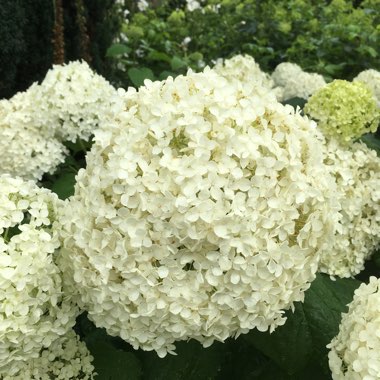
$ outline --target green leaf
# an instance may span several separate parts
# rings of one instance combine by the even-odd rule
[[[304,311],[302,307],[297,307],[294,314],[289,311],[287,314],[288,319],[285,325],[278,327],[271,335],[269,332],[263,333],[255,329],[245,336],[246,340],[270,358],[289,374],[293,374],[303,369],[307,365],[312,354],[313,346],[312,338],[309,326]]]
[[[71,171],[62,171],[58,178],[56,179],[51,188],[51,190],[57,194],[60,199],[65,199],[69,197],[74,194],[74,189],[76,181],[75,179],[76,173],[77,172]]]
[[[112,45],[107,49],[106,53],[106,57],[116,57],[120,55],[127,54],[131,52],[131,48],[123,44],[117,43]]]
[[[98,375],[94,378],[97,380],[139,380],[142,376],[142,370],[140,361],[133,352],[124,351],[116,346],[118,339],[107,335],[106,330],[97,328],[85,317],[83,318],[79,318],[79,324],[81,328],[86,334],[84,340],[91,354],[94,358],[93,364]]]
[[[370,148],[376,151],[379,156],[380,154],[380,140],[373,134],[367,134],[363,136],[359,139],[362,141]]]
[[[278,327],[272,334],[259,332],[255,329],[244,337],[247,341],[271,359],[293,379],[302,378],[299,371],[307,371],[307,367],[316,366],[325,372],[327,377],[329,373],[326,346],[338,332],[342,313],[347,311],[347,305],[352,299],[354,291],[361,283],[355,279],[338,279],[334,281],[324,274],[318,274],[310,288],[305,294],[304,303],[295,303],[295,313],[287,312],[287,320],[284,326]]]
[[[156,353],[152,352],[144,353],[144,380],[210,380],[215,379],[222,366],[223,360],[223,344],[219,343],[215,343],[210,347],[205,349],[197,342],[192,340],[188,342],[181,342],[176,345],[176,356],[168,354],[165,358],[159,358]]]
[[[171,66],[172,70],[176,71],[182,68],[187,67],[187,63],[184,60],[177,56],[174,56],[171,60]]]
[[[331,280],[329,276],[322,274],[318,274],[307,293],[306,291],[304,304],[297,304],[302,307],[312,336],[315,359],[319,360],[322,366],[328,371],[327,353],[328,353],[326,346],[338,333],[342,313],[348,310],[347,306],[352,300],[354,291],[361,284],[357,280],[345,278],[341,279]]]
[[[299,106],[302,110],[307,102],[307,100],[302,98],[296,97],[293,98],[289,99],[281,103],[286,104],[288,104],[292,106],[296,109],[297,106]]]
[[[146,79],[155,80],[155,77],[152,71],[148,68],[143,67],[145,68],[130,68],[128,71],[128,75],[133,84],[137,87],[143,86],[145,78]]]
[[[155,51],[151,51],[148,55],[147,58],[151,60],[158,61],[163,61],[169,63],[171,62],[171,57],[166,54],[162,52]]]
[[[110,343],[99,340],[93,342],[87,343],[87,347],[94,358],[93,364],[98,375],[94,378],[97,380],[139,380],[142,376],[141,364],[140,362],[133,353],[117,349]]]
[[[164,71],[162,72],[161,72],[159,76],[159,80],[164,80],[170,76],[172,76],[174,78],[179,74],[174,73],[170,71]]]

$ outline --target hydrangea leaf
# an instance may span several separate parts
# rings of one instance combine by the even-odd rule
[[[268,332],[262,333],[253,330],[245,337],[248,341],[272,360],[290,375],[294,375],[317,360],[328,372],[326,346],[338,332],[342,312],[347,312],[347,305],[352,299],[354,290],[360,285],[359,281],[352,279],[338,279],[334,281],[324,274],[319,274],[305,295],[305,302],[296,304],[294,313],[288,312],[285,325],[277,328],[272,334]]]
[[[123,44],[121,44],[117,43],[112,45],[107,49],[106,56],[109,57],[116,57],[121,55],[130,53],[131,52],[131,48]]]
[[[245,336],[246,340],[270,358],[289,374],[298,372],[306,366],[312,354],[313,344],[311,332],[304,311],[302,307],[297,307],[294,313],[288,312],[287,314],[288,318],[286,324],[277,328],[271,335],[269,332],[262,333],[255,329]]]
[[[148,352],[144,354],[144,380],[184,380],[215,379],[217,375],[220,371],[223,363],[223,345],[219,343],[215,343],[210,347],[205,349],[198,343],[193,340],[188,342],[179,342],[176,346],[176,351],[177,355],[168,355],[164,358],[159,358],[155,352]]]
[[[57,194],[60,199],[65,199],[69,197],[74,194],[75,179],[76,173],[72,171],[63,171],[60,175],[55,181],[51,189],[51,190]]]
[[[298,307],[302,306],[309,326],[313,341],[314,353],[326,368],[328,368],[327,357],[327,350],[326,346],[338,332],[342,313],[348,310],[347,305],[352,300],[355,289],[361,284],[358,280],[346,278],[342,279],[331,280],[329,276],[323,274],[319,274],[305,295],[305,300],[303,305],[298,305]]]
[[[98,340],[87,344],[87,345],[94,359],[93,364],[98,375],[96,377],[97,380],[136,380],[141,379],[141,363],[133,353],[120,350],[114,347],[108,342]]]
[[[154,80],[155,78],[153,72],[148,68],[142,68],[138,69],[136,68],[132,68],[128,70],[128,75],[133,84],[137,87],[141,86],[144,84],[144,80],[147,79]]]
[[[361,141],[362,141],[370,148],[376,150],[376,151],[379,156],[380,152],[380,140],[373,134],[367,134],[363,136],[362,135]]]

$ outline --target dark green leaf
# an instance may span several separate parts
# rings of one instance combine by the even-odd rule
[[[113,345],[106,341],[97,340],[92,342],[87,343],[87,346],[94,358],[93,364],[98,375],[94,378],[97,380],[136,380],[141,379],[142,374],[141,363],[133,353],[120,350],[113,347]]]
[[[250,343],[270,358],[289,374],[296,373],[306,366],[312,354],[313,345],[311,333],[302,307],[297,307],[294,313],[288,312],[287,314],[288,318],[286,324],[277,328],[271,335],[269,332],[263,333],[255,329],[248,333],[245,337]]]
[[[303,109],[307,101],[307,100],[302,98],[296,97],[289,99],[283,102],[283,104],[288,104],[294,107],[295,109],[297,106],[300,107],[302,109]]]
[[[165,358],[161,359],[153,352],[148,352],[144,354],[144,380],[211,380],[216,378],[221,368],[223,361],[223,344],[219,343],[214,343],[211,347],[204,349],[197,341],[190,341],[177,343],[176,356],[168,354]]]
[[[106,55],[108,57],[116,57],[120,55],[127,54],[131,52],[131,48],[123,44],[122,44],[119,43],[111,45],[107,50]]]
[[[72,171],[63,171],[57,179],[56,179],[51,188],[51,190],[57,194],[60,199],[65,199],[74,194],[74,187],[76,182],[75,179],[76,173]]]
[[[318,274],[310,289],[306,293],[304,303],[296,306],[303,306],[304,312],[312,337],[315,356],[314,360],[319,360],[322,366],[327,370],[328,366],[327,359],[327,350],[326,346],[338,332],[342,313],[348,310],[347,305],[352,301],[354,290],[360,285],[359,281],[352,279],[341,279],[331,280],[329,276],[322,274]]]
[[[363,136],[362,136],[360,140],[364,142],[369,148],[376,150],[377,154],[380,155],[380,140],[373,134],[367,134]]]
[[[359,281],[352,279],[338,279],[334,281],[324,274],[319,274],[305,295],[305,303],[295,303],[295,313],[287,312],[287,320],[284,326],[278,327],[272,334],[259,332],[254,329],[246,336],[246,340],[272,360],[294,379],[303,378],[300,374],[306,371],[311,365],[323,368],[326,377],[330,375],[327,364],[327,351],[326,346],[338,332],[342,312],[347,312],[347,305],[352,299],[354,290],[360,285]]]
[[[172,70],[176,71],[187,66],[187,63],[182,59],[177,56],[174,56],[171,60],[171,66]]]
[[[159,76],[159,80],[164,80],[170,76],[172,76],[174,79],[178,74],[168,71],[164,71],[162,72],[161,72]]]
[[[137,87],[139,87],[143,85],[145,79],[155,80],[155,78],[153,72],[148,68],[132,68],[128,70],[128,75],[133,84]]]
[[[164,53],[156,51],[152,51],[148,54],[147,58],[153,60],[158,61],[162,61],[170,63],[171,61],[171,57]]]
[[[118,348],[116,342],[121,339],[109,336],[104,329],[97,328],[88,320],[86,316],[78,317],[78,327],[81,332],[85,333],[84,340],[94,359],[93,364],[98,375],[94,378],[97,380],[139,380],[142,376],[142,370],[140,361],[136,356],[134,352],[129,352]]]

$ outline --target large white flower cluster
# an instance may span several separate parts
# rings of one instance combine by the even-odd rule
[[[338,334],[328,346],[330,350],[328,357],[333,380],[375,380],[379,379],[380,367],[380,293],[380,279],[371,276],[369,284],[362,284],[356,291],[352,302],[350,303],[348,312],[343,315]]]
[[[362,143],[355,143],[348,147],[342,147],[336,140],[332,139],[326,144],[326,152],[325,163],[336,179],[337,185],[337,192],[342,208],[341,212],[342,218],[338,225],[336,235],[333,241],[333,247],[323,252],[321,256],[320,270],[333,276],[344,277],[354,276],[364,269],[364,263],[380,245],[380,159],[375,152]]]
[[[278,87],[274,89],[274,82],[269,75],[261,70],[259,65],[255,62],[254,58],[248,55],[237,55],[227,60],[219,60],[212,70],[216,71],[220,75],[228,79],[229,81],[238,80],[243,82],[247,81],[258,84],[266,88],[275,92],[277,98],[282,98],[282,88]]]
[[[117,91],[103,78],[93,72],[86,63],[73,62],[63,66],[54,66],[47,74],[41,85],[33,84],[27,91],[16,94],[12,99],[0,101],[0,155],[2,162],[0,169],[0,173],[7,173],[27,179],[39,180],[44,173],[52,173],[60,163],[64,161],[67,151],[62,142],[67,140],[74,141],[78,138],[88,140],[93,131],[110,117],[120,105]]]
[[[36,86],[34,84],[27,92],[18,94],[10,100],[0,100],[0,155],[1,161],[0,170],[0,174],[7,173],[13,176],[18,176],[28,179],[40,179],[44,173],[52,173],[60,163],[64,161],[67,151],[64,145],[59,141],[54,138],[45,136],[40,129],[31,122],[35,107],[35,99],[38,95],[34,96]]]
[[[84,343],[80,341],[78,337],[73,330],[69,330],[68,333],[54,341],[48,348],[41,350],[39,356],[20,363],[16,372],[0,374],[2,380],[80,380],[90,380],[94,378],[94,368],[91,362],[93,359]]]
[[[278,92],[278,101],[284,101],[296,97],[307,99],[318,90],[326,85],[326,83],[322,75],[312,73],[304,72],[301,67],[296,64],[287,62],[283,62],[278,65],[272,74],[271,77],[274,82],[275,86],[282,88],[282,92]]]
[[[38,356],[41,349],[49,347],[56,339],[63,335],[74,325],[77,310],[63,293],[63,286],[60,271],[54,260],[54,254],[60,243],[51,228],[56,216],[59,201],[56,195],[45,189],[38,188],[32,181],[26,182],[19,178],[15,179],[3,174],[0,178],[0,332],[0,373],[12,375],[25,360]]]
[[[33,115],[34,119],[34,123],[42,129],[48,134],[52,134],[61,141],[74,141],[79,138],[87,141],[97,127],[114,111],[113,107],[117,107],[118,101],[117,91],[107,80],[93,72],[86,62],[75,61],[65,65],[55,65],[47,74],[39,88],[40,96],[40,101]]]
[[[354,79],[354,81],[357,81],[364,82],[373,92],[378,105],[380,108],[380,72],[373,69],[370,69],[363,71],[357,75]]]
[[[80,292],[78,301],[98,327],[106,327],[109,334],[118,335],[136,348],[155,350],[161,357],[174,350],[174,341],[194,338],[207,347],[215,340],[223,341],[227,338],[257,328],[263,332],[286,322],[283,313],[296,301],[301,301],[317,270],[320,250],[331,239],[339,205],[335,201],[333,178],[324,169],[321,143],[314,135],[314,123],[294,112],[293,108],[276,102],[274,94],[249,81],[230,81],[207,68],[202,74],[191,73],[161,82],[147,82],[139,91],[130,88],[125,96],[125,111],[118,116],[118,121],[96,132],[94,146],[87,158],[87,168],[78,173],[75,194],[62,210],[60,231],[63,244],[60,265],[72,290]]]

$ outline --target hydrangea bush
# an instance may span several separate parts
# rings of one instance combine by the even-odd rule
[[[379,311],[380,307],[380,280],[372,276],[368,284],[362,284],[355,292],[352,302],[350,303],[348,312],[343,315],[339,328],[339,332],[329,345],[329,363],[332,373],[333,380],[341,380],[345,379],[350,380],[374,380],[379,378],[380,368],[380,339],[379,335],[380,319]]]
[[[47,348],[41,350],[38,357],[34,357],[19,363],[17,372],[11,374],[12,370],[1,377],[4,380],[23,380],[27,379],[50,380],[87,380],[94,379],[94,368],[92,364],[93,357],[90,354],[85,344],[81,342],[73,330],[69,330],[66,334],[57,339]]]
[[[117,91],[103,78],[93,72],[85,62],[73,62],[67,65],[56,65],[49,71],[41,84],[34,83],[27,91],[17,94],[9,100],[0,100],[0,147],[2,154],[2,162],[0,173],[7,173],[27,179],[40,180],[44,173],[53,173],[59,164],[63,162],[69,151],[62,142],[69,141],[74,142],[78,139],[88,140],[95,129],[111,115],[119,105]]]
[[[337,181],[337,192],[342,207],[341,212],[342,218],[339,222],[332,246],[321,255],[320,270],[333,276],[344,277],[355,276],[363,270],[365,261],[380,247],[380,191],[379,187],[380,179],[380,159],[375,152],[362,143],[355,143],[348,147],[340,145],[336,140],[332,139],[327,143],[324,164],[328,166]]]
[[[203,73],[183,76],[161,82],[148,82],[138,92],[131,88],[124,96],[126,111],[119,114],[116,121],[97,131],[93,148],[87,157],[87,169],[79,171],[74,195],[67,203],[59,220],[63,249],[60,262],[68,285],[79,292],[78,302],[97,326],[106,328],[109,334],[118,335],[136,348],[156,351],[160,357],[174,350],[174,341],[196,339],[206,347],[216,340],[222,341],[255,328],[261,331],[272,330],[286,321],[282,313],[303,297],[318,268],[319,252],[332,238],[339,205],[335,197],[335,183],[323,164],[322,143],[316,136],[314,123],[294,112],[292,107],[278,104],[272,92],[254,82],[230,81],[207,68]]]
[[[368,69],[361,72],[354,78],[354,81],[359,81],[364,83],[372,90],[374,95],[377,102],[378,107],[380,107],[380,72],[372,69]]]
[[[296,64],[288,62],[283,62],[277,66],[271,76],[274,84],[282,89],[278,96],[278,101],[285,101],[289,99],[299,97],[297,98],[307,99],[318,90],[324,87],[326,83],[322,75],[312,73],[304,72],[301,67]]]
[[[0,178],[0,300],[0,376],[12,376],[17,374],[23,366],[25,361],[38,357],[41,350],[46,349],[56,340],[66,334],[68,330],[74,326],[78,310],[64,290],[60,271],[55,261],[55,253],[60,244],[52,227],[55,220],[60,201],[56,195],[45,189],[38,188],[32,181],[26,182],[18,178],[13,178],[3,174]]]

